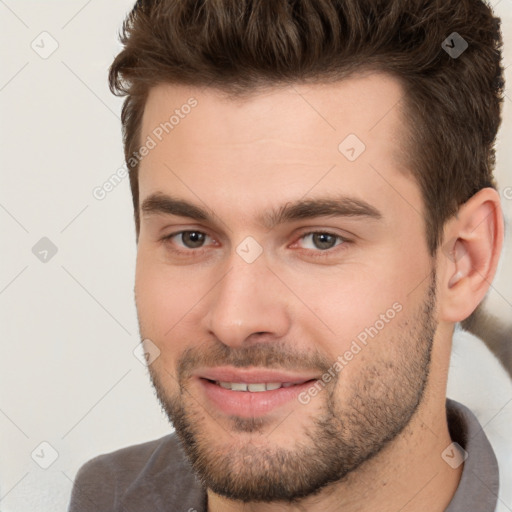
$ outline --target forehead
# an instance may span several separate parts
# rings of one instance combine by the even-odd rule
[[[237,99],[228,98],[213,89],[164,84],[154,87],[149,94],[142,122],[141,141],[153,138],[156,145],[139,164],[140,201],[152,193],[180,190],[180,196],[198,202],[197,197],[210,196],[212,207],[227,203],[233,206],[254,196],[259,198],[261,207],[285,199],[294,200],[309,193],[330,191],[343,192],[365,199],[370,196],[379,203],[395,201],[397,208],[399,201],[420,204],[419,190],[405,164],[404,132],[406,128],[401,111],[404,91],[399,81],[384,73],[372,73],[329,84],[289,85]]]
[[[367,72],[334,83],[304,84],[294,84],[268,88],[261,92],[248,93],[240,98],[229,96],[214,89],[170,84],[159,84],[150,90],[145,107],[142,126],[142,133],[150,133],[160,122],[168,120],[171,115],[185,106],[192,96],[199,103],[192,111],[193,115],[187,124],[194,124],[197,137],[192,139],[193,133],[187,133],[187,139],[196,142],[215,139],[219,142],[226,140],[230,143],[250,141],[257,137],[279,134],[281,138],[288,132],[292,141],[303,133],[309,142],[319,140],[324,145],[330,134],[335,142],[345,134],[354,133],[368,142],[377,135],[389,134],[390,128],[398,135],[403,123],[399,111],[404,93],[401,83],[393,76],[380,72]],[[181,115],[179,121],[173,128],[173,136],[178,137],[183,130],[178,129],[183,119]],[[213,122],[215,122],[215,132],[211,131]],[[294,124],[300,118],[302,125]],[[314,133],[307,129],[314,128]]]

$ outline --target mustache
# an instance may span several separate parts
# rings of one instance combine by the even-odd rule
[[[296,350],[289,345],[279,342],[263,342],[241,347],[232,348],[220,342],[213,344],[209,342],[195,347],[190,347],[184,350],[177,362],[177,372],[180,383],[191,376],[192,372],[198,368],[205,367],[230,366],[241,368],[254,366],[264,368],[299,371],[304,370],[313,370],[323,374],[331,367],[333,362],[317,350],[306,352]]]

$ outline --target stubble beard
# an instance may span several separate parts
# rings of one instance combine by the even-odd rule
[[[296,442],[293,449],[287,449],[267,443],[266,447],[241,442],[237,433],[244,433],[244,440],[250,432],[261,434],[279,427],[270,423],[267,418],[230,418],[229,427],[222,427],[230,432],[223,443],[213,439],[206,423],[214,421],[187,389],[184,369],[193,365],[190,360],[181,358],[177,370],[179,389],[171,396],[162,386],[160,378],[150,365],[150,377],[161,405],[175,429],[182,446],[195,472],[205,486],[221,496],[244,502],[267,502],[280,501],[293,502],[318,493],[329,485],[340,481],[378,453],[401,433],[411,420],[423,398],[429,374],[433,339],[436,329],[434,318],[435,302],[435,270],[428,291],[419,310],[416,323],[413,318],[405,323],[393,342],[400,356],[393,360],[379,360],[361,369],[357,376],[357,382],[342,382],[343,371],[315,398],[323,401],[320,414],[308,419],[311,425]],[[350,398],[341,408],[338,396],[341,392],[337,384],[341,380],[344,394],[349,393]],[[307,406],[297,404],[299,415]],[[326,362],[316,361],[317,367],[322,369]],[[279,359],[287,360],[284,352]],[[384,343],[381,338],[374,343]]]

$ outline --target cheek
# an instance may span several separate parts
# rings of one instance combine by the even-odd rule
[[[143,336],[151,339],[160,347],[173,337],[179,329],[180,321],[190,307],[188,299],[184,296],[183,287],[176,282],[175,274],[150,258],[146,258],[143,253],[139,253],[137,257],[135,284],[136,307]]]
[[[319,287],[319,280],[315,279],[310,283],[303,282],[301,289],[301,294],[305,302],[312,305],[311,309],[317,315],[318,319],[323,321],[335,337],[346,339],[373,323],[399,300],[404,295],[400,287],[400,280],[394,276],[388,277],[379,269],[366,268],[353,266],[345,271],[335,273]]]
[[[206,280],[179,267],[174,268],[157,260],[149,254],[140,251],[137,256],[135,284],[136,305],[142,336],[150,339],[158,346],[165,361],[175,359],[182,351],[190,340],[194,341],[193,333],[198,331],[198,321],[197,316],[201,306],[201,299],[207,294],[209,287]]]
[[[323,342],[325,352],[334,360],[348,352],[370,352],[367,347],[378,342],[378,346],[371,350],[392,350],[392,341],[401,325],[412,312],[423,295],[428,267],[420,262],[406,262],[395,256],[391,263],[383,264],[382,260],[376,261],[374,265],[354,266],[349,270],[333,274],[332,279],[319,287],[312,282],[301,288],[305,302],[315,306],[311,308],[320,321],[314,322],[321,327],[316,332],[316,337],[324,331]],[[347,360],[355,359],[362,360],[361,355],[347,354]],[[355,342],[361,347],[361,351],[356,347]],[[386,347],[385,340],[390,340]]]

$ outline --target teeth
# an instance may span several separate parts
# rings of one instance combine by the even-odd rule
[[[248,384],[247,389],[251,392],[256,392],[267,391],[266,386],[264,383],[258,384],[260,383],[251,383],[253,384]]]
[[[247,391],[248,387],[248,385],[244,383],[231,383],[231,390],[236,391]]]
[[[280,383],[276,382],[272,383],[239,383],[221,382],[217,381],[216,384],[225,389],[235,391],[239,391],[260,392],[274,390],[281,388],[281,387],[286,388],[295,384],[291,383]]]

